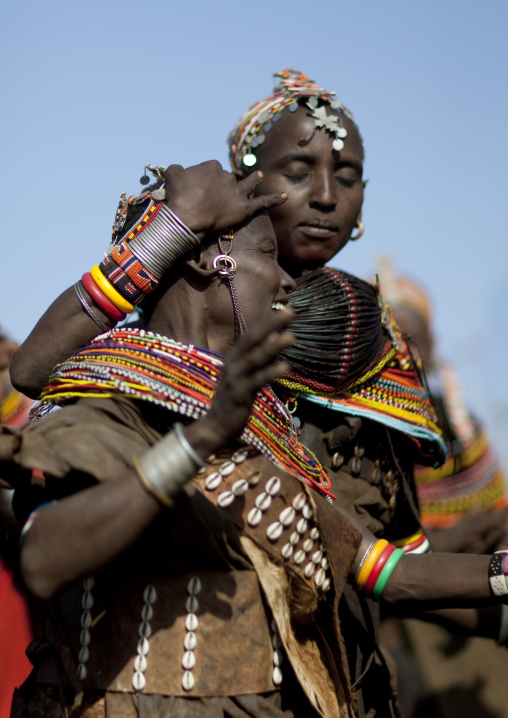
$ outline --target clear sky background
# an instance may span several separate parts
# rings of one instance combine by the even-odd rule
[[[365,140],[367,189],[364,213],[365,236],[350,245],[334,260],[334,265],[365,277],[372,273],[378,256],[391,254],[397,268],[420,279],[432,293],[440,354],[455,362],[470,403],[487,424],[508,464],[508,321],[506,317],[508,280],[508,81],[508,0],[359,0],[355,2],[258,0],[254,3],[153,0],[149,2],[118,1],[4,0],[2,4],[2,82],[0,199],[2,204],[0,324],[14,339],[23,340],[48,304],[99,259],[106,247],[120,192],[137,192],[145,163],[190,165],[213,157],[227,166],[226,135],[248,105],[272,92],[272,73],[284,67],[299,68],[332,91],[353,111]]]

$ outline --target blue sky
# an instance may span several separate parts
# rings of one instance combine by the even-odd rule
[[[397,268],[418,277],[432,293],[440,353],[456,363],[470,403],[487,422],[508,462],[508,383],[504,375],[508,342],[507,300],[508,246],[507,214],[508,126],[507,59],[508,3],[504,0],[461,0],[322,2],[263,0],[247,4],[224,0],[218,3],[195,2],[90,0],[86,3],[4,0],[2,11],[2,64],[1,163],[2,241],[0,324],[14,337],[22,341],[47,305],[99,259],[106,246],[120,191],[137,192],[144,163],[191,165],[214,157],[227,166],[226,135],[249,104],[272,91],[272,72],[287,66],[300,69],[337,94],[354,113],[365,139],[367,188],[364,216],[366,231],[360,242],[348,246],[333,264],[366,277],[380,255],[392,255]]]

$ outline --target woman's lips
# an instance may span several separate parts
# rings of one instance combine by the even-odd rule
[[[337,227],[333,225],[309,224],[302,224],[297,225],[298,230],[306,236],[312,239],[319,239],[321,240],[328,239],[336,235],[338,231]]]

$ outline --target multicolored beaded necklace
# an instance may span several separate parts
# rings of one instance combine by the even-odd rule
[[[40,416],[52,405],[60,405],[81,397],[113,398],[120,395],[152,403],[190,419],[197,419],[204,415],[210,407],[220,378],[223,358],[211,351],[180,343],[161,335],[138,329],[117,329],[98,337],[69,359],[58,366],[42,396],[35,415]],[[331,483],[321,465],[312,452],[298,441],[291,416],[269,387],[258,392],[248,421],[241,435],[241,440],[257,449],[271,460],[304,480],[325,495],[335,498],[329,491]]]

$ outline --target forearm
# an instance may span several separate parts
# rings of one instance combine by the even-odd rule
[[[398,617],[414,618],[426,622],[442,626],[452,633],[467,636],[479,636],[497,640],[500,632],[501,604],[478,609],[473,608],[467,609],[445,609],[414,614],[403,610],[393,612]]]
[[[10,367],[12,384],[21,392],[33,398],[37,398],[46,385],[55,365],[64,360],[101,332],[99,327],[84,311],[72,286],[61,294],[43,315],[27,338],[13,355]],[[105,325],[113,327],[114,323],[94,304],[94,311]]]
[[[501,602],[491,595],[488,575],[490,556],[484,556],[435,553],[418,556],[405,556],[397,563],[383,592],[383,599],[392,605],[414,612],[447,608],[455,608],[480,607]]]

